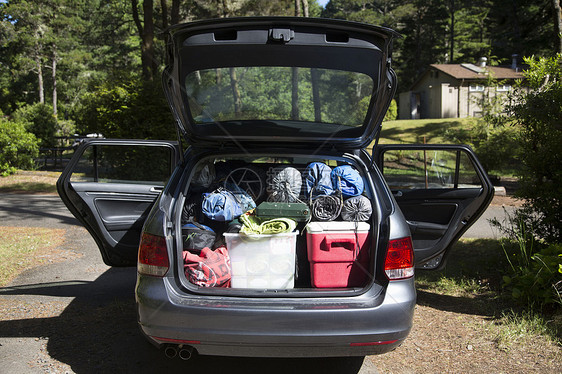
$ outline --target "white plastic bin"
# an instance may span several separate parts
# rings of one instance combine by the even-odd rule
[[[297,232],[271,235],[250,235],[231,233],[224,233],[226,244],[231,260],[232,271],[231,288],[277,289],[289,289],[294,288],[296,242]]]

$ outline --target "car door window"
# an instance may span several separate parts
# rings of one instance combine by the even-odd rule
[[[487,207],[493,196],[493,187],[486,173],[470,148],[464,145],[410,144],[386,144],[378,146],[376,160],[410,229],[415,253],[416,266],[428,269],[439,268],[452,245],[474,223]]]
[[[72,172],[71,182],[127,183],[164,186],[172,171],[174,153],[172,147],[153,146],[147,145],[131,147],[126,147],[107,144],[109,145],[94,145],[85,150]]]
[[[471,161],[466,153],[458,150],[426,149],[397,149],[384,152],[383,163],[383,173],[388,184],[392,190],[429,189],[443,189],[476,188],[482,187],[482,182]]]

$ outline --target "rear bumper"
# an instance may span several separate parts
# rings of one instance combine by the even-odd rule
[[[320,357],[361,356],[388,352],[400,345],[411,329],[415,300],[413,279],[391,282],[384,293],[370,291],[360,296],[332,298],[310,299],[221,298],[196,295],[180,295],[167,279],[139,276],[136,291],[139,323],[142,331],[152,343],[158,346],[172,345],[191,345],[202,355],[261,357]]]

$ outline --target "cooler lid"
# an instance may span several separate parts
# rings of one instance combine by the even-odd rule
[[[339,221],[330,221],[328,222],[311,222],[306,226],[307,232],[311,234],[334,233],[336,232],[341,233],[357,232],[360,233],[368,232],[370,229],[370,225],[366,222]]]

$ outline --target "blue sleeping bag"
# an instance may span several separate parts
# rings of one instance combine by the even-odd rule
[[[331,177],[332,184],[336,190],[340,190],[345,197],[350,197],[357,196],[362,194],[364,189],[364,183],[362,178],[358,171],[349,165],[343,165],[337,167],[332,170]]]
[[[330,167],[323,163],[319,162],[314,162],[308,165],[304,173],[304,178],[306,187],[305,191],[305,195],[307,199],[311,197],[313,198],[322,195],[331,195],[334,191],[334,189],[330,177],[332,170]]]

